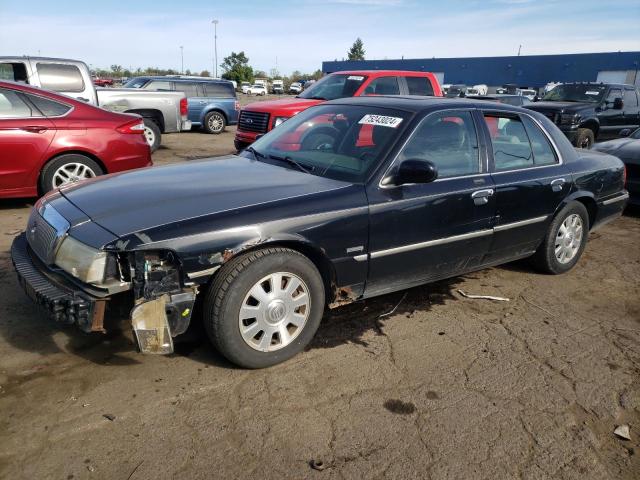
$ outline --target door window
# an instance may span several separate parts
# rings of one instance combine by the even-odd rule
[[[0,118],[25,118],[42,116],[22,99],[20,95],[12,90],[4,89],[0,89]]]
[[[67,64],[37,63],[37,69],[41,87],[47,89],[59,92],[83,92],[86,88],[80,71],[78,67],[74,65]]]
[[[400,93],[397,77],[379,77],[379,78],[372,80],[370,84],[366,87],[365,91],[365,95],[399,95]]]
[[[424,119],[416,129],[400,155],[401,160],[416,159],[427,160],[433,163],[437,168],[439,178],[455,177],[480,173],[481,169],[476,130],[471,113],[467,111],[445,111],[430,115]]]
[[[71,108],[70,106],[42,97],[35,95],[25,94],[28,98],[37,108],[44,115],[48,117],[52,117],[61,116],[67,113]]]
[[[624,105],[625,109],[628,108],[637,108],[638,106],[638,98],[637,98],[635,90],[629,89],[625,89],[624,96]]]
[[[433,96],[434,92],[431,83],[427,77],[404,77],[407,83],[409,95]]]
[[[616,98],[621,98],[623,97],[621,89],[611,89],[608,94],[606,99],[606,103],[607,102],[612,104]]]
[[[15,63],[0,63],[0,80],[6,80],[11,81],[28,83],[27,73],[25,64],[21,62],[17,62]]]
[[[187,97],[196,97],[200,96],[198,87],[198,83],[194,82],[175,82],[175,90],[185,93]]]
[[[159,90],[170,91],[172,90],[171,86],[171,82],[167,81],[165,81],[153,80],[146,85],[145,84],[144,89],[155,90]]]

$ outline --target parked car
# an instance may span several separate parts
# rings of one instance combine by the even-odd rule
[[[544,95],[542,101],[531,104],[527,108],[540,112],[556,123],[574,145],[580,148],[591,148],[596,140],[604,140],[619,137],[620,132],[624,129],[634,130],[640,126],[640,112],[639,99],[640,93],[637,88],[630,85],[597,83],[566,83],[557,86]]]
[[[465,96],[473,95],[477,95],[482,96],[487,95],[488,91],[488,86],[484,84],[479,84],[474,86],[466,88]]]
[[[284,93],[284,84],[283,80],[273,80],[272,85],[272,93],[275,94],[279,94],[279,95]]]
[[[124,87],[141,89],[183,92],[187,96],[188,112],[188,118],[192,125],[202,127],[207,133],[216,134],[222,133],[228,125],[233,125],[237,124],[240,107],[236,95],[235,89],[230,81],[225,80],[209,79],[205,77],[179,77],[145,76],[131,79]]]
[[[93,80],[93,84],[97,87],[112,87],[114,84],[114,79],[102,78],[95,77],[91,80]]]
[[[252,84],[249,82],[242,82],[241,85],[241,92],[244,94],[246,94],[248,89],[250,88]]]
[[[495,102],[507,104],[515,106],[523,106],[528,105],[532,102],[525,96],[520,95],[498,94],[494,94],[492,95],[486,95],[482,96],[478,95],[468,95],[467,98],[474,100],[478,100],[495,101]]]
[[[191,128],[191,124],[187,119],[187,105],[185,96],[175,92],[137,92],[126,89],[100,88],[96,89],[92,82],[89,69],[83,61],[42,57],[0,57],[0,79],[26,83],[70,96],[79,100],[117,112],[138,114],[143,117],[145,125],[145,137],[153,152],[160,146],[162,133],[180,132]]]
[[[324,77],[305,90],[294,98],[290,98],[252,103],[244,107],[241,112],[234,142],[236,149],[240,150],[247,147],[259,136],[264,134],[305,109],[328,100],[354,96],[371,95],[409,95],[438,96],[442,95],[437,78],[432,73],[426,72],[377,70],[375,71],[347,71],[333,73]]]
[[[68,97],[18,83],[0,81],[0,197],[33,197],[87,178],[151,165],[150,149],[144,138],[144,122],[138,115],[114,113]]]
[[[454,84],[449,87],[449,88],[446,94],[444,95],[448,98],[463,97],[466,95],[467,89],[468,89],[466,85],[462,84]]]
[[[325,309],[530,256],[539,269],[556,275],[570,271],[582,255],[589,231],[620,215],[629,196],[624,189],[624,164],[612,155],[575,150],[552,122],[536,112],[501,104],[453,100],[374,96],[342,99],[309,108],[261,138],[239,155],[165,166],[118,175],[65,189],[62,195],[48,195],[33,208],[25,233],[13,240],[12,259],[24,288],[60,322],[77,325],[85,331],[103,331],[103,312],[109,299],[125,291],[133,306],[131,322],[142,353],[171,353],[174,339],[188,328],[196,298],[201,296],[204,327],[217,350],[235,364],[253,369],[280,363],[303,350],[315,334]],[[301,138],[294,146],[290,137]]]
[[[255,94],[256,95],[266,95],[267,93],[267,87],[262,84],[254,84],[249,89],[248,88],[246,93],[249,95]]]
[[[518,94],[525,97],[530,101],[534,101],[538,94],[536,90],[534,89],[519,89]]]
[[[303,89],[302,86],[303,85],[299,82],[292,82],[289,88],[289,92],[290,94],[294,94],[296,95],[301,93]]]
[[[594,144],[592,149],[616,156],[624,162],[626,167],[626,187],[630,194],[630,203],[636,205],[640,205],[640,128],[632,132],[626,130],[620,131],[621,138]]]

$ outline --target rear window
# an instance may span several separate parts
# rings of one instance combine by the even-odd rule
[[[155,80],[150,82],[142,88],[152,90],[157,90],[170,91],[172,90],[171,86],[171,82],[167,81],[163,81]]]
[[[429,96],[433,96],[434,94],[433,88],[431,83],[429,79],[425,77],[404,77],[407,83],[408,89],[410,95]]]
[[[235,91],[232,83],[213,82],[209,83],[203,83],[204,91],[204,95],[208,97],[229,98],[235,98]]]
[[[28,83],[26,68],[25,64],[21,62],[14,63],[0,63],[0,80],[4,80]]]
[[[180,92],[184,92],[187,97],[199,97],[198,84],[194,82],[175,82],[175,90]]]
[[[65,64],[37,63],[37,70],[42,88],[60,92],[84,92],[85,85],[80,71],[78,67],[74,65]]]
[[[67,113],[71,108],[70,106],[45,98],[35,95],[25,94],[29,99],[44,115],[48,117],[53,116],[61,116]]]
[[[124,86],[126,88],[143,88],[148,81],[147,79],[141,78],[134,78],[126,83]]]

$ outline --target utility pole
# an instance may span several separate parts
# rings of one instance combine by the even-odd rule
[[[181,54],[181,74],[184,74],[184,65],[183,46],[180,46]]]
[[[214,78],[218,78],[217,69],[218,64],[217,51],[217,24],[220,22],[216,19],[213,19],[211,23],[213,24],[214,28],[214,53],[213,62],[214,62],[213,66]]]
[[[517,56],[520,56],[521,52],[522,45],[519,45],[518,53]]]

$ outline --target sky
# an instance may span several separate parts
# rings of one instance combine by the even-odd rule
[[[356,37],[363,39],[367,59],[501,56],[516,55],[520,46],[522,55],[640,50],[640,0],[620,0],[605,2],[601,0],[438,0],[288,0],[268,1],[244,0],[239,2],[182,0],[48,0],[0,0],[0,55],[31,55],[54,56],[83,60],[94,68],[119,64],[125,68],[138,67],[181,68],[181,45],[184,53],[184,70],[213,70],[213,18],[218,20],[218,64],[233,51],[244,51],[253,67],[268,73],[275,68],[283,75],[294,71],[311,72],[320,68],[323,60],[343,59]]]

